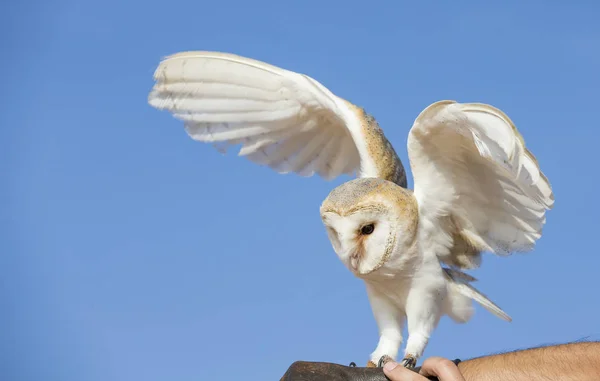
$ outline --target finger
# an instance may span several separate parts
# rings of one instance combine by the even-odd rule
[[[385,363],[383,368],[384,374],[392,381],[428,381],[426,378],[411,370],[405,368],[394,361],[389,361]]]
[[[421,367],[420,374],[426,377],[433,376],[437,377],[441,381],[466,381],[455,363],[448,359],[439,357],[431,357],[426,359]]]

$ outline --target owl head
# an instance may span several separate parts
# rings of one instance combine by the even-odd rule
[[[378,178],[358,178],[345,183],[333,189],[321,205],[320,211],[321,217],[334,250],[342,262],[358,277],[367,277],[393,262],[397,262],[399,256],[414,246],[418,222],[418,208],[412,192],[389,181]]]

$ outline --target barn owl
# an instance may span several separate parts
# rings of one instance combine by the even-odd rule
[[[191,139],[211,144],[222,150],[238,144],[239,155],[281,173],[295,173],[302,176],[318,175],[327,180],[346,174],[353,178],[330,191],[320,208],[320,215],[333,250],[352,274],[363,281],[379,333],[379,342],[367,361],[367,366],[376,367],[397,356],[402,345],[405,323],[408,332],[402,364],[411,369],[423,353],[441,317],[445,315],[459,323],[467,322],[473,314],[473,300],[506,321],[512,320],[504,311],[470,284],[477,280],[463,271],[479,267],[483,251],[500,255],[530,251],[541,236],[546,212],[554,206],[553,192],[534,155],[527,149],[523,138],[507,115],[491,105],[442,100],[427,106],[416,118],[408,133],[407,150],[414,181],[414,189],[408,189],[405,168],[375,119],[362,108],[334,94],[314,78],[253,59],[222,52],[190,51],[165,57],[156,68],[148,102],[154,108],[167,111],[180,120]]]

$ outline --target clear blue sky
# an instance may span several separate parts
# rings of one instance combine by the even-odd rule
[[[188,139],[179,121],[146,105],[154,70],[162,56],[184,50],[218,50],[249,56],[310,75],[341,96],[363,106],[378,119],[407,167],[406,137],[413,120],[426,105],[441,99],[486,102],[501,108],[514,120],[551,181],[557,200],[535,252],[501,259],[486,255],[481,269],[471,273],[480,279],[478,286],[514,317],[512,323],[503,322],[479,307],[470,324],[458,325],[444,317],[425,354],[463,358],[548,343],[600,337],[598,189],[600,185],[598,116],[600,81],[600,5],[592,1],[415,2],[345,1],[116,1],[7,1],[0,12],[2,67],[0,130],[1,211],[0,270],[0,373],[6,381],[277,380],[295,359],[364,364],[377,342],[377,331],[362,282],[351,275],[334,254],[319,217],[318,206],[331,189],[349,177],[331,181],[280,174]]]

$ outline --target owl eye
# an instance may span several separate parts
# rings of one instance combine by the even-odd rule
[[[374,230],[374,224],[368,224],[370,225],[366,225],[361,228],[361,234],[366,235],[370,235]]]

